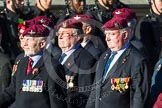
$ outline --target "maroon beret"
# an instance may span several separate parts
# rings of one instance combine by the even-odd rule
[[[131,9],[127,8],[120,8],[122,9],[117,9],[114,11],[113,12],[113,17],[120,17],[124,18],[128,20],[133,19],[137,19],[137,17],[135,11]]]
[[[94,23],[94,20],[92,16],[85,14],[77,14],[79,15],[75,15],[71,17],[79,22],[90,23]]]
[[[32,20],[24,20],[24,24],[27,28],[35,24],[35,23],[34,19],[30,19]]]
[[[89,15],[85,14],[77,14],[79,15],[75,15],[71,17],[75,19],[75,20],[79,20],[82,21],[82,19],[92,19],[93,17]]]
[[[127,20],[123,18],[119,17],[113,17],[112,19],[105,23],[102,27],[102,29],[107,30],[108,29],[109,30],[113,30],[122,29],[128,27],[127,24]]]
[[[54,22],[52,18],[51,17],[43,16],[36,16],[34,19],[35,24],[41,24],[47,26],[51,28],[54,28]]]
[[[48,28],[43,26],[44,25],[33,25],[31,26],[24,31],[23,36],[37,37],[44,37],[48,36],[50,32]]]
[[[72,17],[64,21],[59,24],[58,23],[57,29],[61,28],[59,27],[67,28],[71,28],[82,29],[82,23],[77,19],[79,18]]]
[[[35,24],[36,25],[41,25],[39,24],[46,26],[51,27],[49,28],[54,28],[54,22],[52,18],[45,16],[36,16],[36,17],[30,20],[26,20],[24,21],[24,25],[27,27],[29,27]]]

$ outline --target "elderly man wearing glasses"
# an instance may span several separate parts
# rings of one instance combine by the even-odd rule
[[[58,58],[59,61],[63,66],[65,70],[67,85],[67,102],[68,108],[81,108],[85,107],[87,99],[88,99],[90,91],[89,87],[90,88],[94,78],[95,69],[95,65],[96,59],[86,50],[80,45],[80,41],[82,38],[82,32],[83,34],[82,27],[82,23],[78,21],[76,17],[73,17],[73,18],[66,20],[58,25],[58,31],[56,34],[58,37],[58,44],[62,51],[62,55]]]

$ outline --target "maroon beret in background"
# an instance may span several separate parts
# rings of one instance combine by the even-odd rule
[[[41,25],[39,24],[52,28],[54,28],[54,22],[52,18],[45,16],[36,16],[36,17],[30,20],[26,20],[24,21],[24,25],[27,27],[29,27],[33,25]]]
[[[93,20],[95,19],[91,16],[87,14],[77,14],[79,15],[75,15],[71,17],[79,22],[83,22],[89,24],[95,25],[96,24],[96,20]]]
[[[89,15],[83,14],[77,14],[79,15],[75,15],[71,17],[76,20],[81,21],[85,19],[92,19],[93,17]]]
[[[48,28],[43,26],[44,25],[33,25],[31,26],[24,31],[23,36],[37,37],[44,37],[48,36],[50,32]]]
[[[27,28],[35,24],[35,23],[34,19],[30,19],[32,20],[24,20],[24,23],[23,23]]]
[[[122,29],[128,27],[127,24],[127,20],[123,18],[119,17],[113,17],[112,19],[105,23],[102,27],[102,29],[107,30],[113,30]]]
[[[114,11],[113,12],[113,17],[120,17],[124,18],[128,20],[134,19],[138,19],[137,18],[135,11],[131,9],[127,8],[120,8],[122,9],[117,9]]]
[[[52,18],[51,17],[43,16],[36,16],[34,19],[35,24],[42,24],[51,28],[54,28],[54,22]]]
[[[69,28],[82,29],[82,24],[77,18],[73,17],[70,18],[64,21],[59,24],[58,23],[57,29],[59,29],[61,27],[65,28]]]

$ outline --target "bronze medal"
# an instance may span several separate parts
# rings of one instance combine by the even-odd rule
[[[111,82],[112,86],[111,84],[111,89],[114,90],[115,88],[114,84],[115,84],[114,78],[111,78]]]
[[[69,80],[70,80],[68,84],[68,85],[70,88],[74,87],[74,82],[73,84],[74,76],[70,76]]]
[[[125,78],[126,86],[125,84],[125,89],[128,89],[129,88],[128,84],[130,79],[130,77],[126,77],[128,78]]]

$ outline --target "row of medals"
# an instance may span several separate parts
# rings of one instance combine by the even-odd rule
[[[23,82],[22,86],[23,84],[22,91],[27,92],[43,92],[43,81],[41,80],[23,80]]]
[[[112,83],[111,88],[112,90],[116,90],[120,92],[121,93],[122,93],[127,89],[129,88],[128,84],[130,80],[130,77],[125,77],[127,78],[111,78],[111,85]]]

